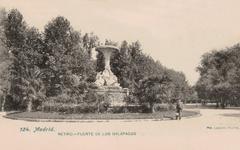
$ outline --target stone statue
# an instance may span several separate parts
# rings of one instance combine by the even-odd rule
[[[104,71],[97,73],[95,84],[99,87],[109,86],[110,87],[119,87],[120,89],[120,86],[118,82],[117,78],[113,73],[111,70],[110,65],[110,58],[113,51],[118,50],[119,50],[119,49],[113,46],[100,46],[96,48],[96,50],[103,53],[105,62],[105,67]]]

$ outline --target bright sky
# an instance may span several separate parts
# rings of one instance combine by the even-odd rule
[[[227,46],[232,46],[240,41],[240,0],[117,0],[53,0],[0,0],[0,5],[8,9],[13,8],[19,9],[24,16],[26,21],[30,26],[34,26],[42,30],[45,24],[54,17],[61,15],[69,19],[74,29],[86,32],[93,32],[103,40],[106,38],[116,41],[126,40],[131,42],[138,40],[141,42],[145,53],[150,54],[155,60],[159,60],[163,65],[185,73],[190,84],[194,84],[198,78],[198,74],[195,69],[199,63],[202,54],[213,49],[223,48]]]

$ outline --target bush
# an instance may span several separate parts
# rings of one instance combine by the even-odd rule
[[[97,110],[101,113],[103,113],[107,112],[108,109],[110,105],[109,98],[107,95],[108,94],[103,94],[105,95],[97,95],[97,103],[99,103],[99,108],[98,109],[100,110]]]
[[[109,107],[109,110],[108,108],[107,112],[112,113],[146,113],[150,112],[148,108],[147,109],[146,105],[129,105],[125,106],[115,106]]]
[[[43,103],[42,110],[45,112],[57,112],[67,114],[76,113],[74,114],[89,113],[107,113],[105,112],[112,113],[151,113],[150,108],[149,106],[145,104],[141,105],[137,105],[119,106],[114,106],[110,107],[109,103],[106,101],[104,101],[100,103],[91,103],[91,104],[84,102],[79,104],[67,103],[69,104],[57,103],[47,102]],[[156,112],[174,110],[175,108],[176,107],[172,104],[155,104],[154,107],[154,111]]]
[[[97,110],[101,113],[106,113],[110,105],[110,103],[106,101],[102,102],[99,104],[99,110]]]
[[[53,103],[71,104],[72,102],[72,104],[76,104],[84,102],[83,101],[83,97],[82,95],[74,96],[70,96],[66,94],[62,94],[54,97],[50,97],[46,100]]]
[[[106,95],[99,95],[94,92],[95,91],[90,90],[90,91],[85,94],[87,95],[74,96],[72,97],[67,94],[62,94],[58,96],[54,97],[49,97],[47,101],[45,101],[42,105],[42,110],[46,112],[50,112],[69,113],[96,113],[98,112],[103,113],[107,112],[107,110],[109,106],[110,105],[108,96]]]
[[[130,106],[126,106],[127,112],[132,113],[144,113],[148,112],[148,107],[147,109],[145,105],[128,105]]]
[[[175,108],[174,104],[170,103],[171,104],[166,103],[164,104],[154,104],[153,108],[155,112],[164,111],[174,110]]]
[[[84,99],[84,102],[88,103],[92,103],[97,101],[98,99],[98,95],[95,93],[97,92],[95,92],[91,90],[89,91],[88,91],[84,97],[83,101]]]
[[[32,110],[37,111],[41,110],[42,102],[41,100],[34,100],[32,103]]]
[[[4,109],[5,111],[18,110],[25,110],[26,108],[27,107],[23,104],[26,104],[18,100],[14,100],[12,96],[11,95],[7,95],[5,101]]]
[[[81,113],[96,113],[98,109],[97,105],[96,104],[90,105],[86,103],[76,104],[68,104],[56,103],[46,102],[48,103],[44,103],[42,109],[45,112],[57,112],[66,114]]]
[[[123,113],[123,108],[125,107],[121,106],[112,106],[114,107],[110,107],[107,111],[107,112],[112,113]]]
[[[98,108],[96,104],[97,103],[90,105],[86,103],[84,103],[82,104],[77,106],[75,112],[76,113],[96,113]]]
[[[169,110],[175,110],[176,108],[176,106],[172,103],[170,103],[169,106]]]
[[[151,112],[151,108],[149,104],[150,103],[143,103],[142,105],[141,103],[140,111],[143,113],[151,113],[152,111]]]
[[[124,100],[127,104],[134,104],[132,105],[137,104],[138,104],[139,101],[138,101],[137,97],[132,95],[129,95],[125,97]]]
[[[52,101],[56,103],[66,103],[64,104],[69,103],[75,103],[74,99],[72,99],[69,95],[65,94],[60,94],[62,95],[59,95],[55,97],[51,97],[49,98],[51,102]]]

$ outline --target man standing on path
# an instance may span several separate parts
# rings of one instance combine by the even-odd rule
[[[180,99],[177,99],[176,108],[176,120],[181,120],[183,108],[183,104]]]

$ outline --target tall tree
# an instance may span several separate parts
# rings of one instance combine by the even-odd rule
[[[4,111],[4,107],[7,93],[8,93],[9,89],[9,84],[10,76],[8,70],[8,68],[11,63],[11,61],[9,55],[8,50],[5,46],[4,44],[6,40],[6,38],[4,32],[4,23],[6,20],[7,16],[7,12],[2,8],[0,8],[0,102],[1,106],[0,110]]]
[[[26,24],[21,13],[17,10],[13,8],[8,14],[6,19],[4,23],[4,31],[6,39],[5,46],[9,51],[11,56],[12,62],[8,69],[9,69],[10,79],[11,77],[10,88],[10,93],[14,101],[18,104],[17,108],[25,108],[33,102],[25,98],[29,96],[27,91],[29,86],[25,85],[38,80],[42,80],[39,78],[35,80],[30,79],[28,70],[32,70],[34,68],[38,67],[42,62],[42,54],[40,53],[43,49],[43,43],[41,35],[36,28],[29,28]],[[31,111],[30,106],[29,109]]]
[[[26,65],[26,61],[25,61],[27,57],[25,56],[24,55],[25,35],[27,26],[23,19],[23,17],[21,13],[17,10],[16,9],[12,9],[8,14],[6,19],[4,22],[4,34],[6,38],[5,43],[5,47],[8,49],[12,59],[12,63],[9,67],[11,81],[10,86],[10,91],[11,95],[16,103],[17,104],[23,105],[23,101],[24,94],[23,96],[24,91],[21,87],[22,82],[21,78],[22,78],[23,69]]]
[[[239,68],[240,66],[239,61],[240,51],[239,44],[235,45],[235,46],[221,50],[217,51],[213,51],[209,53],[204,54],[202,58],[200,66],[199,65],[198,70],[200,74],[200,78],[197,83],[196,86],[197,91],[200,98],[205,99],[211,100],[215,102],[217,102],[217,107],[219,103],[220,103],[223,108],[224,108],[227,103],[230,103],[230,101],[236,101],[239,97],[239,84],[239,78],[240,76],[238,67]]]
[[[48,71],[48,75],[47,79],[51,79],[47,81],[48,85],[48,94],[49,96],[58,94],[63,92],[64,89],[67,89],[72,87],[69,80],[69,76],[76,75],[79,79],[92,81],[95,73],[94,69],[94,65],[90,57],[88,57],[89,53],[88,52],[89,48],[93,46],[90,39],[90,47],[88,40],[81,42],[81,38],[79,33],[73,30],[69,21],[65,18],[60,16],[55,18],[46,25],[45,28],[44,34],[46,50],[45,52],[47,57],[46,62]],[[83,45],[83,47],[80,46]]]
[[[129,77],[131,69],[131,56],[129,54],[129,47],[127,41],[123,41],[120,47],[120,51],[116,53],[112,59],[112,63],[113,62],[111,66],[114,73],[118,78],[120,85],[125,88],[129,88],[130,84],[131,81],[130,81]]]

